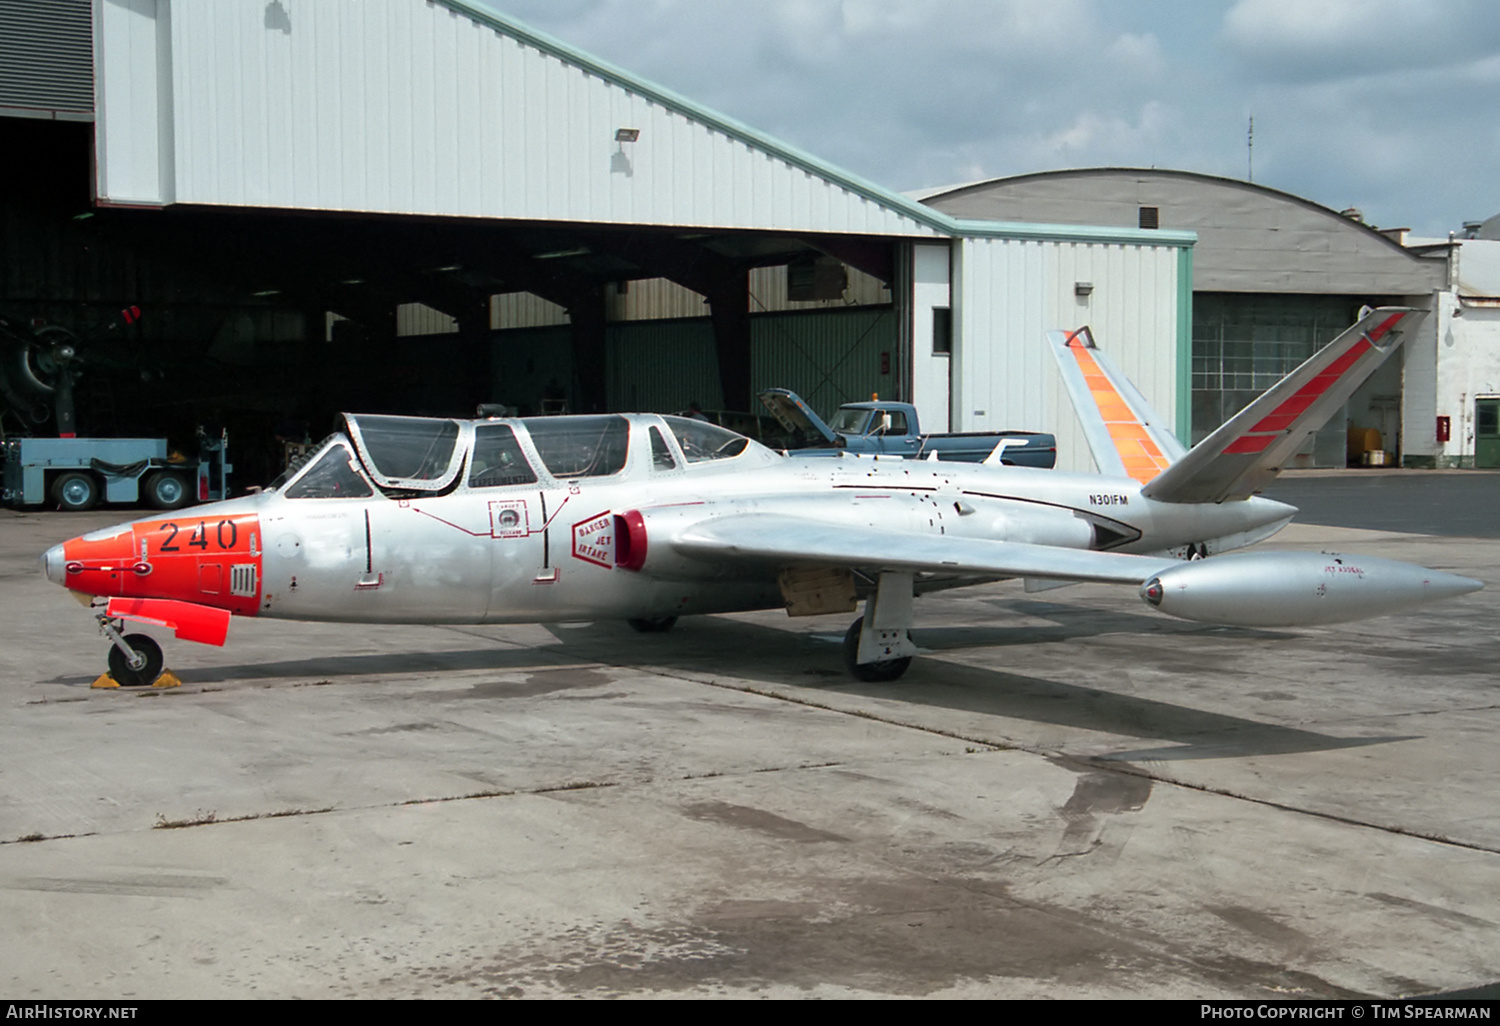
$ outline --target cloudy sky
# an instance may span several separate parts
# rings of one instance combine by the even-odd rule
[[[1243,178],[1250,172],[1246,128],[1254,116],[1253,180],[1338,209],[1356,205],[1373,224],[1437,236],[1500,211],[1500,3],[1492,0],[477,0],[877,183],[900,191],[1066,167],[1153,166]]]

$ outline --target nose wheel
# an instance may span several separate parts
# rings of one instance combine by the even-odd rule
[[[160,645],[151,637],[143,633],[122,634],[123,621],[110,618],[100,611],[96,616],[101,631],[112,643],[107,657],[108,675],[116,685],[127,687],[142,687],[154,685],[163,674],[164,656]]]
[[[148,635],[136,633],[123,636],[122,640],[133,652],[134,660],[117,645],[110,648],[107,660],[110,675],[120,686],[133,687],[148,686],[155,683],[161,675],[164,664],[164,656],[160,645]]]

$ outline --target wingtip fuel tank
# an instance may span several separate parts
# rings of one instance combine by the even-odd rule
[[[1482,581],[1391,560],[1332,553],[1263,552],[1231,554],[1182,564],[1155,575],[1141,586],[1141,596],[1149,605],[1177,618],[1232,626],[1273,627],[1333,624],[1389,614],[1481,590]]]

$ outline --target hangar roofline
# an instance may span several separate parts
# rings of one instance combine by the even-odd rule
[[[768,151],[802,169],[843,186],[867,199],[891,207],[936,230],[951,233],[953,219],[781,141],[761,131],[538,30],[512,17],[465,0],[435,0],[439,5],[499,30],[559,59],[749,144]]]
[[[999,237],[1023,239],[1035,238],[1192,246],[1198,238],[1194,232],[966,220],[955,218],[901,193],[876,184],[780,140],[764,132],[549,35],[509,16],[465,0],[434,0],[439,5],[498,30],[559,59],[752,146],[775,155],[802,170],[840,186],[871,201],[893,209],[934,230],[953,237]]]
[[[1361,221],[1356,221],[1327,206],[1286,191],[1239,179],[1186,170],[1121,166],[1103,166],[1086,168],[1068,168],[991,178],[953,185],[909,191],[906,196],[924,204],[952,198],[994,186],[1016,184],[1045,179],[1078,178],[1109,174],[1135,174],[1195,180],[1239,189],[1290,202],[1340,223],[1359,229],[1390,247],[1412,258],[1425,259],[1424,255],[1416,254],[1383,232]]]

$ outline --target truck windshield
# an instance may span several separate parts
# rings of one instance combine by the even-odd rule
[[[859,435],[864,433],[865,424],[870,415],[870,410],[844,407],[837,410],[829,422],[829,426],[835,433]]]

